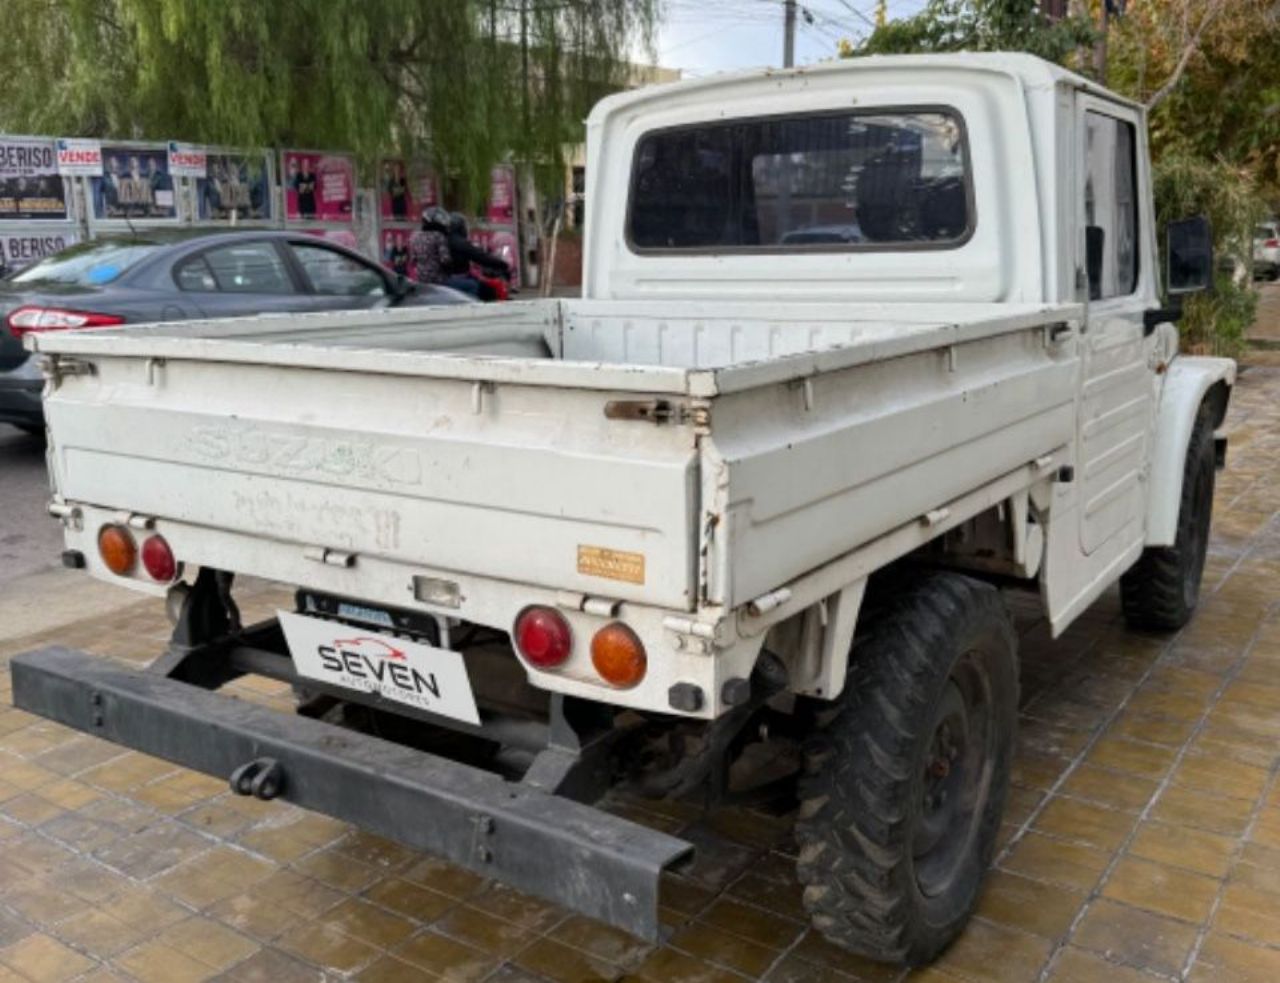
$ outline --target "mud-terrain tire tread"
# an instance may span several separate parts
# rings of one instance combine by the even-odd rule
[[[1002,597],[992,585],[953,573],[926,573],[879,609],[869,630],[854,644],[847,681],[834,715],[806,741],[804,770],[799,784],[800,810],[796,833],[800,850],[797,873],[804,887],[804,903],[816,928],[837,945],[875,960],[916,965],[934,959],[962,929],[976,901],[981,880],[991,860],[1009,782],[1017,711],[1016,636]],[[935,701],[940,699],[951,669],[970,639],[985,637],[997,655],[1004,691],[995,701],[995,757],[988,800],[976,827],[974,856],[965,861],[965,881],[942,920],[927,921],[917,894],[911,840],[911,797],[921,793],[918,783]]]
[[[1197,537],[1207,537],[1211,519],[1215,470],[1212,409],[1207,403],[1201,406],[1191,435],[1185,460],[1176,537],[1173,547],[1147,547],[1134,565],[1122,577],[1120,583],[1122,608],[1126,622],[1131,628],[1164,632],[1177,630],[1188,622],[1194,611],[1199,590],[1197,585],[1196,598],[1188,602],[1183,588],[1189,564],[1199,563],[1200,569],[1193,571],[1198,584],[1203,569],[1204,551],[1197,547]],[[1207,502],[1195,502],[1197,469],[1206,469],[1208,484]]]

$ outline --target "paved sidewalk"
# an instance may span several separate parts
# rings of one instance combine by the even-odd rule
[[[669,880],[663,896],[671,943],[658,949],[294,806],[235,798],[223,784],[11,710],[6,672],[0,685],[0,981],[125,980],[165,983],[211,979],[281,983],[352,977],[367,981],[498,980],[897,981],[907,974],[846,956],[804,926],[787,818],[731,809],[701,818],[691,806],[635,805],[627,813],[698,840],[701,860],[689,876]],[[1280,536],[1280,366],[1256,367],[1242,376],[1230,418],[1232,452],[1220,486],[1203,609],[1176,638],[1125,632],[1113,592],[1054,643],[1033,606],[1015,598],[1023,637],[1023,708],[1018,759],[1001,848],[976,920],[938,964],[909,978],[924,981],[1230,981],[1274,983],[1280,976]],[[18,651],[55,641],[131,662],[158,653],[167,632],[160,602],[144,602],[47,633],[0,641],[0,665]],[[234,685],[239,695],[289,708],[289,694],[278,684],[249,678]],[[257,587],[245,604],[262,612],[288,596]]]
[[[1247,341],[1262,347],[1273,349],[1280,347],[1280,282],[1261,282],[1257,284],[1259,292],[1259,304],[1254,324],[1246,334]]]

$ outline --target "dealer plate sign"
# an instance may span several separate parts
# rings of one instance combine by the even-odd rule
[[[344,624],[282,611],[277,613],[299,676],[353,690],[379,694],[385,699],[479,725],[479,716],[462,654]]]

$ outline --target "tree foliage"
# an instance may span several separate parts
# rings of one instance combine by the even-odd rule
[[[523,160],[559,163],[563,145],[581,138],[581,123],[591,102],[624,81],[630,51],[651,46],[660,0],[63,0],[9,0],[0,49],[8,80],[0,109],[0,128],[5,131],[145,139],[176,139],[244,146],[297,146],[351,150],[367,163],[385,153],[419,151],[462,180],[474,198],[480,196],[490,165],[512,151]]]
[[[1275,0],[1146,0],[1130,4],[1125,17],[1112,24],[1109,84],[1151,107],[1151,136],[1157,153],[1184,152],[1209,160],[1220,158],[1233,168],[1245,168],[1273,195],[1280,190],[1280,55],[1280,3]]]
[[[1053,23],[1043,15],[1036,0],[929,0],[924,8],[915,16],[885,21],[861,42],[841,49],[846,56],[921,52],[1012,50],[1029,52],[1054,61],[1061,61],[1080,46],[1093,43],[1094,27],[1087,18],[1071,17]]]
[[[1257,293],[1252,287],[1252,236],[1255,225],[1267,214],[1254,174],[1247,168],[1232,165],[1220,158],[1207,159],[1185,149],[1169,149],[1153,165],[1153,189],[1158,225],[1192,215],[1207,215],[1215,232],[1215,250],[1234,265],[1234,271],[1218,270],[1215,291],[1189,297],[1184,304],[1184,316],[1179,325],[1184,339],[1192,349],[1225,355],[1238,355],[1244,346],[1245,335],[1256,315]]]

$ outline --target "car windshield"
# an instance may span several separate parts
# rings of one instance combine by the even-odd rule
[[[1271,226],[1258,226],[1255,230],[1255,239],[1268,239],[1275,238],[1277,234],[1276,228]]]
[[[100,241],[74,246],[36,263],[11,278],[13,283],[53,283],[84,286],[96,286],[113,282],[129,269],[161,247],[158,243],[141,242]]]

